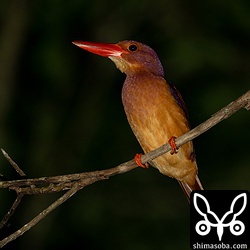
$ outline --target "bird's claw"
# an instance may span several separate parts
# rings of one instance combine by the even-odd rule
[[[142,154],[137,153],[134,157],[134,159],[136,163],[138,166],[147,169],[145,168],[149,168],[149,164],[147,163],[143,164],[141,161]]]
[[[170,152],[171,155],[179,153],[178,152],[178,148],[175,142],[176,137],[174,136],[172,136],[169,140],[168,142],[172,149]]]

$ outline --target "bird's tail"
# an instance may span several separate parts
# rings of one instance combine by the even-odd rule
[[[193,186],[191,186],[186,183],[179,181],[178,181],[181,187],[187,198],[189,203],[190,203],[190,195],[193,190],[204,190],[202,185],[198,177],[199,176],[196,176],[195,183]]]

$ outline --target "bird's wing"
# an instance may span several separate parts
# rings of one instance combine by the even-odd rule
[[[188,113],[186,105],[183,99],[183,98],[178,90],[172,83],[168,82],[169,86],[170,86],[170,90],[172,94],[178,103],[180,107],[184,110],[185,113],[187,118],[188,118]]]

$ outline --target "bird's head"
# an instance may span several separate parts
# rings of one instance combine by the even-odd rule
[[[130,40],[126,40],[116,44],[100,43],[90,42],[76,41],[72,43],[85,50],[98,55],[110,58],[122,72],[126,73],[127,75],[136,73],[146,71],[155,75],[160,76],[164,76],[164,72],[160,61],[155,51],[148,46],[144,44],[134,41]]]

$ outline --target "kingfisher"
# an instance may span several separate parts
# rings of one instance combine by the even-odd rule
[[[172,150],[148,162],[154,167],[158,169],[162,174],[175,179],[178,181],[189,201],[190,201],[190,193],[194,190],[204,190],[198,176],[198,170],[192,140],[177,148],[175,141],[176,138],[190,131],[190,124],[188,120],[187,109],[180,92],[169,82],[165,79],[162,65],[155,51],[147,45],[133,40],[125,40],[115,44],[111,43],[103,43],[79,41],[74,41],[73,44],[89,52],[111,59],[122,73],[126,73],[126,78],[122,88],[122,101],[129,124],[135,136],[145,153],[149,152],[167,143],[171,146]],[[148,163],[142,165],[141,158],[142,154],[136,154],[134,158],[138,166],[145,168],[149,167]]]

